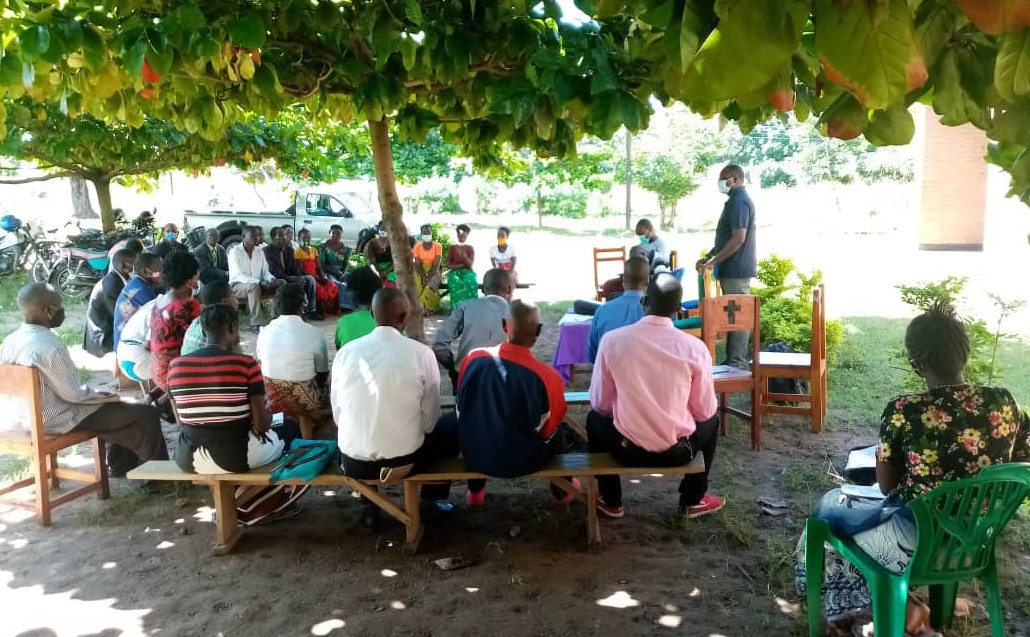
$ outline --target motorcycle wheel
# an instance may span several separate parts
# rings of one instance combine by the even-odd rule
[[[33,280],[38,283],[48,282],[50,278],[50,271],[48,266],[43,259],[37,255],[32,267],[31,272]]]
[[[64,297],[70,300],[79,301],[85,300],[88,296],[90,292],[90,287],[72,285],[72,275],[65,261],[56,265],[51,274],[50,279],[50,283],[61,292]]]

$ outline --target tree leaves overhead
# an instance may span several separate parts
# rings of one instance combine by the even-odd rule
[[[995,68],[994,80],[999,94],[1005,99],[1011,102],[1023,97],[1030,93],[1030,29],[1024,29],[1001,36]]]
[[[961,10],[980,30],[990,35],[998,35],[1030,27],[1030,4],[1022,0],[955,0]]]

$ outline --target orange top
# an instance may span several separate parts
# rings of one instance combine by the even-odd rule
[[[434,241],[427,249],[423,242],[419,241],[412,250],[414,256],[423,263],[432,263],[437,259],[442,258],[442,245]]]

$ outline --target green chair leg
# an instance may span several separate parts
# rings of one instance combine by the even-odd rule
[[[823,634],[822,629],[822,617],[823,619],[821,592],[824,574],[825,556],[825,529],[828,528],[823,520],[809,519],[805,529],[806,536],[805,553],[807,613],[810,637],[818,637]]]
[[[905,633],[906,603],[908,595],[908,582],[906,578],[893,576],[885,572],[881,572],[871,576],[867,575],[867,581],[870,586],[873,605],[873,616],[874,634],[878,637],[904,637]]]
[[[988,614],[991,627],[991,633],[992,637],[1005,637],[1004,622],[1000,586],[996,563],[992,562],[991,566],[981,576],[984,585],[987,603]]]
[[[943,629],[951,626],[958,589],[958,581],[944,584],[933,585],[929,586],[929,605],[931,610],[930,623],[936,629]]]

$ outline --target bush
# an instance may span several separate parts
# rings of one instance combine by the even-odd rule
[[[573,219],[585,219],[587,214],[587,194],[580,189],[566,190],[562,189],[543,193],[539,201],[543,214],[549,216],[556,216]]]
[[[789,173],[782,168],[777,167],[775,168],[767,168],[762,170],[759,177],[759,183],[762,188],[768,188],[779,185],[783,185],[789,187],[795,187],[798,181]]]
[[[430,215],[439,214],[463,214],[457,193],[452,189],[442,189],[433,191],[426,191],[412,198],[408,206],[416,214],[421,215],[426,214]]]
[[[446,264],[446,259],[447,253],[452,242],[448,227],[438,221],[430,224],[432,231],[433,240],[441,244],[443,257],[443,263]]]
[[[797,351],[811,351],[812,335],[812,308],[811,297],[813,288],[822,281],[822,273],[818,270],[807,276],[797,271],[792,259],[772,255],[759,263],[757,278],[761,284],[751,291],[761,299],[761,342],[763,347],[779,341],[785,341]],[[826,338],[827,358],[833,360],[844,339],[844,326],[838,321],[826,319]]]

